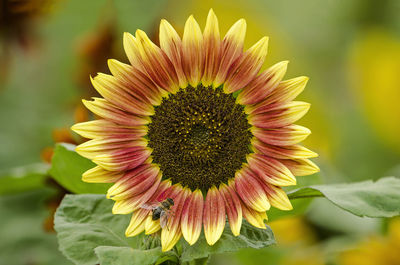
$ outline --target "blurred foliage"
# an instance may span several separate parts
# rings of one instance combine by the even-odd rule
[[[43,222],[48,213],[44,205],[44,201],[54,192],[48,189],[40,189],[32,192],[16,195],[0,196],[0,211],[1,215],[0,222],[0,233],[1,237],[0,244],[0,265],[9,265],[13,264],[24,265],[36,264],[45,265],[66,265],[71,263],[66,260],[58,250],[57,238],[52,234],[46,234],[43,229]]]
[[[34,164],[6,170],[0,171],[0,195],[9,194],[13,194],[26,191],[34,190],[43,187],[45,179],[49,165],[42,163]]]

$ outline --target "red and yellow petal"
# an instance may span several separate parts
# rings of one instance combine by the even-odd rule
[[[225,36],[222,42],[221,60],[218,72],[214,81],[214,87],[218,87],[225,82],[228,72],[233,64],[243,52],[244,41],[245,37],[246,29],[246,21],[243,19],[238,20],[228,31]]]
[[[310,175],[316,173],[320,171],[318,166],[308,159],[294,159],[292,160],[280,160],[280,162],[286,166],[295,176],[303,176]]]
[[[187,86],[188,82],[185,73],[183,69],[183,64],[182,62],[183,58],[182,43],[181,39],[175,30],[167,21],[163,19],[160,24],[160,28],[159,39],[161,48],[166,54],[172,63],[175,69],[180,87],[183,88]]]
[[[177,243],[180,238],[182,234],[181,227],[181,218],[182,212],[184,207],[186,207],[186,203],[185,203],[191,192],[188,188],[183,188],[179,185],[175,185],[170,188],[177,190],[171,192],[177,194],[175,195],[169,194],[168,196],[174,200],[174,205],[171,209],[173,212],[168,221],[167,227],[166,229],[162,229],[161,234],[161,244],[163,252],[167,251],[173,248],[173,246]]]
[[[161,103],[162,97],[166,95],[166,91],[158,88],[156,84],[144,73],[140,71],[136,68],[113,59],[108,60],[108,64],[110,71],[113,75],[121,84],[130,93],[135,97],[156,106]]]
[[[262,101],[268,97],[275,89],[281,81],[286,72],[288,61],[284,61],[274,65],[266,70],[256,77],[245,87],[243,89],[237,98],[237,102],[242,105],[246,105],[258,103]]]
[[[279,186],[287,186],[296,185],[296,179],[290,170],[282,163],[278,160],[259,154],[254,154],[254,153],[247,156],[247,160],[250,168],[252,172],[254,172],[257,177],[263,182]]]
[[[203,35],[199,26],[193,16],[190,16],[187,20],[185,24],[183,38],[182,42],[183,58],[183,68],[189,83],[191,86],[196,87],[199,83],[201,79],[203,74],[204,62],[204,50]]]
[[[98,138],[85,142],[81,144],[76,147],[75,151],[82,156],[93,160],[97,157],[103,155],[110,155],[121,150],[140,151],[146,148],[147,144],[147,140],[143,138],[138,139],[134,139],[135,135],[127,135],[127,138],[121,138],[117,137],[117,138],[112,137],[102,138]]]
[[[219,189],[224,199],[226,211],[230,227],[232,232],[234,236],[238,236],[240,233],[240,231],[242,223],[242,209],[240,199],[234,189],[235,183],[234,185],[234,181],[229,181],[228,185],[224,184],[225,183],[221,184]]]
[[[265,226],[264,220],[268,220],[268,218],[266,212],[259,212],[249,207],[247,207],[242,201],[242,206],[241,204],[242,209],[243,217],[252,225],[258,228],[265,229],[266,229],[266,224]]]
[[[287,103],[271,105],[265,107],[261,105],[253,108],[255,109],[248,116],[249,123],[257,127],[262,128],[278,128],[290,125],[292,124],[301,118],[306,114],[310,107],[309,103],[297,101]],[[250,110],[250,106],[248,109],[246,105],[247,110]]]
[[[215,186],[213,186],[208,190],[205,201],[204,206],[203,216],[204,232],[206,240],[209,245],[214,245],[218,241],[222,234],[225,226],[225,219],[226,221],[224,200],[221,194]]]
[[[90,159],[94,159],[100,155],[107,155],[111,154],[115,151],[122,150],[143,150],[147,145],[147,141],[143,138],[135,139],[135,135],[134,134],[130,135],[120,138],[121,137],[114,137],[98,138],[90,140],[81,144],[76,147],[76,152],[82,156]]]
[[[108,101],[118,107],[125,110],[130,113],[138,115],[142,115],[146,116],[154,114],[154,110],[153,105],[140,99],[135,97],[130,93],[126,91],[127,89],[122,86],[114,76],[99,73],[95,78],[91,77],[91,81],[94,88]]]
[[[192,245],[197,241],[200,235],[202,228],[203,209],[204,201],[202,193],[198,188],[188,197],[185,207],[183,208],[181,220],[181,228],[183,236],[188,243]]]
[[[144,191],[149,189],[156,181],[160,172],[159,166],[149,164],[145,164],[138,167],[133,170],[126,172],[123,177],[118,180],[113,186],[108,189],[107,194],[107,198],[110,198],[114,200],[120,200],[134,196],[143,192]]]
[[[128,237],[137,235],[144,231],[149,217],[151,218],[151,210],[141,208],[134,212],[132,216],[131,221],[125,233]],[[158,202],[157,197],[161,195],[166,193],[166,191],[170,188],[171,184],[170,180],[165,180],[161,182],[156,191],[146,203],[152,204],[153,203]],[[159,225],[159,221],[155,222],[155,226]]]
[[[208,14],[206,25],[203,33],[204,39],[204,71],[202,79],[202,84],[206,87],[212,85],[215,78],[219,69],[221,52],[222,47],[221,43],[218,23],[218,19],[211,8]]]
[[[288,80],[282,81],[278,86],[265,101],[265,104],[272,104],[278,102],[284,103],[285,102],[289,102],[295,99],[304,89],[309,79],[309,78],[305,76],[300,76],[302,77],[298,77]]]
[[[152,215],[148,215],[145,221],[145,234],[148,235],[155,233],[161,229],[160,221],[158,220],[154,220],[152,219]]]
[[[128,237],[132,237],[137,235],[141,233],[145,230],[145,222],[148,216],[149,212],[148,210],[144,209],[139,209],[133,213],[129,224],[124,234]]]
[[[270,208],[270,204],[264,190],[262,186],[253,172],[249,169],[247,165],[243,165],[241,169],[236,173],[235,178],[235,189],[242,201],[249,207],[259,212],[266,211]]]
[[[80,135],[85,138],[91,139],[100,138],[121,138],[138,139],[146,135],[148,130],[147,126],[138,126],[132,127],[122,126],[110,121],[104,119],[95,120],[75,124],[71,128],[72,130]]]
[[[146,147],[136,146],[119,150],[113,151],[109,153],[97,155],[92,159],[92,161],[105,169],[111,171],[124,171],[129,170],[135,168],[143,163],[149,158],[151,154],[151,150]]]
[[[248,84],[256,77],[260,70],[263,64],[267,54],[268,42],[268,37],[264,37],[255,44],[239,57],[238,60],[233,63],[229,71],[223,88],[225,93],[232,93],[242,88]]]
[[[128,113],[102,98],[93,98],[93,101],[83,100],[83,104],[91,111],[95,114],[105,119],[116,123],[117,124],[125,126],[136,126],[145,125],[150,122],[150,118],[146,116],[141,116],[135,115]]]
[[[132,197],[119,200],[115,202],[112,210],[113,214],[128,214],[139,209],[141,205],[148,201],[150,199],[157,189],[161,181],[161,174],[157,175],[157,179],[153,185],[147,190],[142,193]]]
[[[167,91],[172,93],[176,92],[179,88],[178,81],[174,67],[172,63],[169,59],[165,52],[152,42],[148,37],[145,32],[138,30],[136,32],[136,39],[137,45],[140,55],[140,60],[146,72],[152,81],[160,87]]]
[[[129,61],[133,67],[137,69],[143,73],[146,73],[144,67],[141,62],[140,54],[136,38],[131,34],[127,32],[124,32],[123,39],[123,45],[125,53],[127,56]]]
[[[261,128],[253,127],[251,129],[252,134],[259,140],[267,144],[281,146],[288,146],[296,144],[304,140],[307,136],[311,134],[311,132],[308,128],[298,125],[290,125],[279,128],[271,129],[265,129]]]
[[[120,179],[123,175],[123,172],[117,172],[119,171],[114,172],[105,170],[99,166],[93,167],[95,168],[90,169],[83,173],[82,178],[83,182],[94,183],[114,183]]]
[[[283,189],[279,187],[270,184],[264,183],[263,182],[263,187],[265,191],[272,206],[281,210],[286,210],[284,211],[292,210],[293,208],[289,199],[287,195]]]
[[[256,151],[258,153],[266,155],[266,156],[278,159],[290,159],[311,158],[316,157],[319,155],[318,154],[300,145],[283,146],[278,146],[266,144],[256,139],[252,140],[252,145]]]

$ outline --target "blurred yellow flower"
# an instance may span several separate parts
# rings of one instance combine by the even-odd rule
[[[368,118],[376,131],[389,146],[400,152],[400,105],[398,101],[400,97],[400,38],[396,37],[392,34],[382,29],[373,29],[365,34],[355,42],[350,52],[349,75],[352,86],[356,91],[357,99],[359,99],[366,117]]]
[[[339,259],[341,265],[393,265],[400,264],[400,218],[397,218],[390,221],[388,233],[386,237],[374,235],[366,241],[362,242],[355,248],[342,253]]]
[[[293,217],[280,219],[269,223],[269,224],[274,232],[275,237],[279,246],[289,247],[290,255],[283,257],[279,264],[282,265],[321,265],[325,264],[324,258],[324,254],[318,245],[316,236],[312,228],[307,223],[303,216]]]
[[[279,245],[284,245],[286,246],[302,244],[310,244],[314,243],[316,239],[314,232],[301,215],[300,217],[293,217],[285,218],[270,222],[269,224],[274,232],[274,234]]]

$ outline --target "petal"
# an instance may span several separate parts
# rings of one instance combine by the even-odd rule
[[[271,104],[277,102],[287,102],[291,101],[297,97],[304,89],[309,79],[309,78],[305,76],[300,76],[302,77],[298,77],[288,80],[282,81],[269,97],[266,99],[265,104]]]
[[[200,235],[202,227],[203,208],[204,202],[203,196],[201,191],[197,189],[187,199],[185,207],[183,208],[181,222],[181,228],[183,236],[188,243],[192,245],[197,241]]]
[[[242,207],[243,217],[252,225],[258,228],[265,229],[266,229],[266,224],[265,226],[264,220],[268,220],[268,218],[266,214],[266,212],[259,212],[254,210],[249,207],[247,207],[243,202],[241,206]]]
[[[99,73],[95,78],[90,78],[93,86],[105,99],[113,104],[118,107],[124,110],[133,114],[141,115],[145,115],[145,116],[154,114],[154,110],[153,106],[149,103],[134,97],[123,88],[116,78],[110,75],[103,74]]]
[[[144,231],[145,227],[145,222],[148,216],[148,211],[144,209],[139,209],[133,213],[131,219],[131,220],[125,232],[126,237],[132,237],[137,235]]]
[[[192,15],[187,20],[185,24],[182,44],[183,56],[183,63],[184,71],[187,77],[188,81],[191,86],[196,87],[199,83],[201,79],[203,71],[204,60],[203,49],[203,36],[200,27]]]
[[[260,154],[254,154],[254,153],[247,156],[247,160],[249,165],[249,167],[262,182],[268,183],[279,186],[287,186],[296,185],[296,179],[288,168],[283,164],[277,160]]]
[[[222,48],[218,24],[218,20],[215,14],[211,8],[208,14],[206,25],[203,33],[204,37],[204,73],[202,79],[202,83],[205,87],[212,85],[215,78],[219,69],[221,52],[221,48]]]
[[[115,182],[122,177],[123,173],[121,172],[113,172],[105,170],[99,166],[97,166],[93,168],[88,170],[82,175],[82,179],[84,182],[93,183],[113,183]]]
[[[121,138],[114,138],[110,137],[104,138],[98,138],[90,140],[81,144],[76,147],[75,151],[79,154],[89,159],[94,159],[97,155],[110,154],[115,151],[124,150],[135,150],[134,148],[139,150],[143,150],[146,146],[148,141],[143,138],[141,139],[134,139],[134,135],[128,135]]]
[[[72,130],[80,135],[85,138],[91,139],[100,138],[105,138],[109,137],[114,138],[119,138],[128,137],[134,139],[138,139],[141,137],[146,135],[148,130],[146,126],[139,126],[131,127],[121,126],[113,122],[104,119],[95,120],[75,124],[71,128]]]
[[[134,236],[141,233],[141,232],[145,230],[145,223],[151,211],[143,208],[139,209],[133,213],[131,221],[126,231],[126,236]],[[156,191],[151,197],[148,201],[147,201],[143,203],[153,203],[158,201],[157,198],[160,194],[165,194],[168,189],[170,188],[171,184],[170,180],[165,180],[161,182]]]
[[[259,182],[252,172],[245,166],[235,174],[235,189],[237,193],[244,203],[248,206],[259,212],[266,211],[270,208],[270,204],[264,190]]]
[[[161,230],[161,243],[163,252],[167,251],[173,248],[173,246],[177,243],[180,238],[182,234],[181,229],[181,224],[180,226],[182,211],[186,204],[185,202],[191,192],[188,188],[183,189],[180,185],[175,185],[170,188],[176,190],[167,196],[172,197],[174,201],[174,206],[170,208],[173,212],[168,221],[167,228]],[[173,194],[177,194],[174,196]]]
[[[130,114],[120,109],[111,103],[104,99],[100,98],[92,98],[95,100],[91,101],[83,100],[83,104],[91,111],[95,114],[107,120],[109,120],[118,124],[126,126],[138,126],[147,124],[150,122],[150,118],[148,117],[139,116]]]
[[[313,174],[319,172],[320,170],[318,166],[308,159],[295,159],[293,160],[280,160],[280,162],[284,164],[295,176],[304,176]]]
[[[160,28],[159,39],[161,48],[166,54],[174,66],[179,82],[179,87],[183,88],[187,87],[188,82],[185,74],[183,69],[182,60],[183,56],[182,47],[182,42],[179,36],[173,27],[164,19],[162,19],[160,24]]]
[[[257,127],[262,128],[278,128],[282,127],[287,126],[295,122],[304,116],[310,108],[310,104],[305,102],[294,101],[288,103],[271,106],[263,110],[259,109],[252,113],[248,117],[249,123]]]
[[[260,141],[256,139],[255,138],[252,142],[252,146],[256,149],[257,152],[273,158],[280,159],[288,159],[309,158],[316,157],[319,155],[318,154],[300,145],[284,146],[286,147],[277,146],[273,145],[265,144]]]
[[[242,92],[238,96],[236,101],[240,104],[245,105],[258,103],[266,98],[271,94],[281,81],[286,72],[287,68],[288,61],[284,61],[274,65],[263,72],[255,78],[245,87],[244,87]]]
[[[165,95],[165,91],[158,88],[151,80],[146,74],[131,66],[120,62],[113,59],[108,60],[108,64],[110,71],[127,90],[133,95],[137,98],[150,103],[153,105],[159,105],[161,102],[162,96]]]
[[[144,73],[145,73],[145,71],[144,67],[141,62],[140,54],[136,38],[131,34],[127,32],[124,32],[123,39],[123,46],[126,54],[132,66],[137,69]]]
[[[209,245],[214,245],[218,241],[222,234],[225,226],[225,220],[226,218],[225,213],[225,209],[224,200],[218,189],[214,186],[208,190],[204,206],[203,220],[204,228],[204,232],[206,240]]]
[[[161,174],[159,174],[156,181],[151,188],[147,190],[140,194],[133,197],[116,201],[112,209],[113,214],[128,214],[140,208],[140,206],[146,202],[150,199],[157,189],[161,181]]]
[[[228,93],[232,93],[242,88],[255,78],[259,72],[263,64],[267,54],[268,42],[268,37],[263,37],[263,38],[246,51],[238,60],[233,63],[228,73],[226,82],[224,84],[224,92]]]
[[[242,223],[242,209],[239,197],[238,197],[236,192],[234,189],[234,185],[235,185],[233,181],[230,181],[228,185],[224,184],[225,183],[221,184],[220,189],[219,189],[224,199],[227,214],[230,227],[232,232],[234,236],[238,236],[240,233],[240,231]]]
[[[148,235],[155,233],[161,229],[160,221],[158,220],[152,220],[152,216],[150,215],[148,215],[145,222],[145,234]]]
[[[218,72],[214,81],[214,87],[218,87],[225,82],[228,72],[232,65],[243,52],[243,48],[246,30],[246,21],[243,19],[238,20],[229,30],[226,34],[222,42],[222,48],[221,61]]]
[[[137,29],[136,36],[137,46],[139,50],[141,57],[141,62],[143,65],[146,72],[153,82],[165,90],[171,92],[176,92],[179,88],[178,81],[175,70],[173,65],[166,54],[156,45],[149,39],[145,32]]]
[[[312,132],[308,128],[301,126],[292,124],[281,128],[273,129],[266,130],[261,128],[253,127],[251,129],[252,134],[259,140],[267,144],[283,146],[288,146],[296,144],[304,140]]]
[[[108,171],[123,171],[127,170],[132,169],[140,165],[149,158],[151,154],[151,150],[145,147],[141,148],[142,147],[133,147],[127,148],[121,150],[115,151],[109,154],[98,155],[91,160]]]
[[[110,198],[114,200],[119,200],[129,198],[141,193],[147,190],[156,182],[158,174],[161,172],[158,166],[150,164],[145,164],[138,167],[133,170],[126,172],[123,177],[118,180],[113,186],[109,188],[107,194],[107,198]]]
[[[171,191],[171,181],[169,180],[165,180],[160,184],[159,188],[152,198],[148,201],[148,203],[152,203],[164,201],[166,199],[170,196],[171,198],[171,196],[173,197],[177,195]],[[172,190],[176,192],[177,189],[174,189]]]
[[[293,208],[289,199],[286,193],[282,190],[283,189],[270,184],[264,183],[263,182],[263,187],[265,190],[267,194],[269,200],[272,206],[281,210],[292,210]]]

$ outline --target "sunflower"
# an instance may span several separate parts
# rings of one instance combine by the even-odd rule
[[[313,152],[297,144],[310,134],[310,130],[294,123],[306,113],[310,105],[304,102],[292,101],[305,87],[308,77],[299,77],[282,81],[287,67],[287,61],[278,63],[259,73],[266,57],[268,38],[264,37],[247,50],[243,52],[246,24],[244,19],[237,20],[221,41],[216,14],[210,9],[203,33],[194,17],[190,16],[186,22],[182,39],[166,20],[162,20],[160,26],[160,47],[154,44],[143,31],[137,30],[135,36],[125,32],[123,43],[130,65],[109,59],[108,64],[112,75],[100,74],[91,79],[93,85],[102,97],[83,102],[99,119],[74,125],[72,129],[83,137],[93,139],[78,146],[75,151],[98,165],[83,174],[83,181],[98,183],[116,183],[108,190],[107,197],[114,200],[113,214],[133,214],[126,232],[127,237],[142,233],[153,234],[161,229],[161,243],[163,252],[170,250],[182,236],[191,245],[197,241],[203,228],[206,241],[211,245],[215,244],[222,235],[227,218],[233,235],[239,236],[243,217],[252,225],[265,229],[266,211],[272,206],[286,211],[293,208],[282,187],[296,184],[295,176],[312,174],[318,171],[318,167],[307,158],[318,156]],[[175,203],[170,209],[166,226],[161,227],[160,221],[152,216],[153,211],[144,205],[162,202],[169,198]]]

